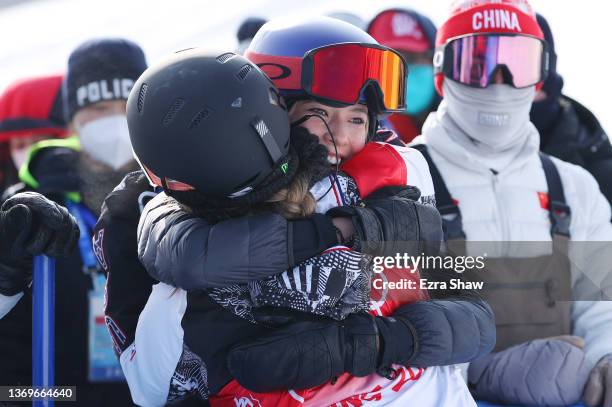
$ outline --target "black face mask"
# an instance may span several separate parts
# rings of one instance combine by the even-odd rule
[[[562,77],[556,74],[552,74],[552,76],[547,79],[542,90],[546,92],[547,95],[545,99],[541,101],[533,103],[530,113],[530,118],[532,122],[536,127],[539,133],[543,136],[550,130],[551,130],[557,121],[561,112],[561,107],[559,100],[563,86],[563,81]]]

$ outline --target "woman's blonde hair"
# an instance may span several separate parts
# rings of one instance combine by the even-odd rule
[[[268,205],[275,211],[287,219],[294,219],[309,216],[315,212],[316,206],[316,201],[314,197],[310,192],[311,176],[307,173],[302,172],[297,174],[291,183],[285,188],[278,191],[264,203]],[[173,296],[179,292],[180,288],[175,288],[171,293],[169,297]],[[191,212],[191,208],[185,207]]]
[[[310,192],[311,176],[307,173],[302,172],[297,174],[291,183],[285,188],[278,191],[266,201],[272,205],[273,209],[287,219],[292,219],[306,217],[314,213],[316,208],[316,200]]]

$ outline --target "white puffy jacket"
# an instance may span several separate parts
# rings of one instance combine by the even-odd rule
[[[429,116],[423,127],[423,135],[415,140],[415,144],[424,143],[447,186],[452,198],[458,202],[469,247],[469,241],[551,241],[549,213],[541,203],[542,195],[548,192],[546,180],[539,156],[539,136],[534,126],[528,122],[523,129],[525,136],[516,148],[496,157],[479,152],[475,145],[446,115],[446,110],[443,103],[440,109]],[[572,295],[576,298],[577,290],[581,290],[583,279],[589,279],[602,289],[607,301],[575,301],[572,306],[573,334],[583,337],[586,342],[587,363],[592,367],[603,355],[612,354],[612,300],[612,262],[606,260],[606,251],[611,256],[612,229],[610,205],[602,194],[594,178],[583,168],[552,158],[560,174],[567,203],[571,210],[570,232],[571,236],[570,255],[572,262]],[[501,243],[496,254],[488,253],[489,257],[512,256],[508,251],[509,247]],[[601,242],[586,244],[577,242]],[[531,253],[541,255],[550,253]]]

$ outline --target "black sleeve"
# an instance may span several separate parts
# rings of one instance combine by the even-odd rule
[[[289,250],[290,257],[288,266],[292,267],[304,261],[321,253],[332,246],[338,244],[336,233],[330,217],[322,214],[314,214],[308,218],[287,221],[289,228],[289,243],[293,246]]]
[[[430,301],[417,302],[402,306],[394,313],[394,317],[403,317],[410,321],[416,333],[415,340],[415,353],[411,362],[421,366],[441,365],[465,363],[487,354],[493,349],[496,339],[496,331],[494,315],[488,303],[481,298],[475,290],[452,288],[451,280],[465,280],[462,274],[446,268],[432,268],[421,270],[421,278],[425,278],[429,281],[446,282],[446,289],[429,290]]]
[[[586,163],[585,167],[593,176],[599,185],[601,191],[611,205],[612,203],[612,179],[609,174],[612,174],[612,146],[606,136],[606,143],[600,146],[600,148],[590,161]]]
[[[138,233],[138,251],[140,260],[152,277],[168,284],[188,290],[217,287],[257,280],[280,273],[295,264],[320,253],[325,249],[338,243],[330,220],[323,215],[317,215],[305,220],[288,221],[278,214],[268,213],[227,220],[212,225],[203,219],[187,212],[172,198],[159,194],[143,211]]]
[[[118,353],[123,352],[134,340],[138,318],[150,295],[152,285],[156,282],[148,274],[138,259],[136,233],[140,212],[140,207],[143,199],[154,195],[145,177],[140,172],[127,174],[122,182],[106,199],[102,207],[102,212],[94,230],[93,247],[98,259],[107,277],[107,305],[105,311],[107,325]]]
[[[578,124],[574,134],[575,140],[571,140],[570,143],[579,147],[579,151],[583,162],[582,166],[593,175],[599,185],[601,191],[611,205],[612,203],[612,180],[609,175],[612,173],[612,145],[608,136],[599,121],[589,109],[580,103],[573,99],[563,95],[562,98],[570,103],[571,107],[575,113]]]
[[[482,300],[466,300],[449,299],[445,300],[433,300],[416,302],[399,308],[392,316],[397,320],[407,320],[411,329],[414,343],[413,347],[414,353],[408,362],[410,366],[439,366],[469,362],[490,352],[495,344],[496,332],[493,314],[487,303]],[[403,340],[397,336],[390,342]]]

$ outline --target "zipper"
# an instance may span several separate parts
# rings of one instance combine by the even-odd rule
[[[499,182],[498,173],[492,169],[490,169],[492,176],[492,185],[493,193],[496,204],[498,211],[499,221],[501,232],[501,238],[500,240],[504,246],[503,247],[502,254],[506,254],[508,250],[507,243],[509,239],[508,232],[508,228],[506,222],[506,216],[504,203],[499,194]]]

